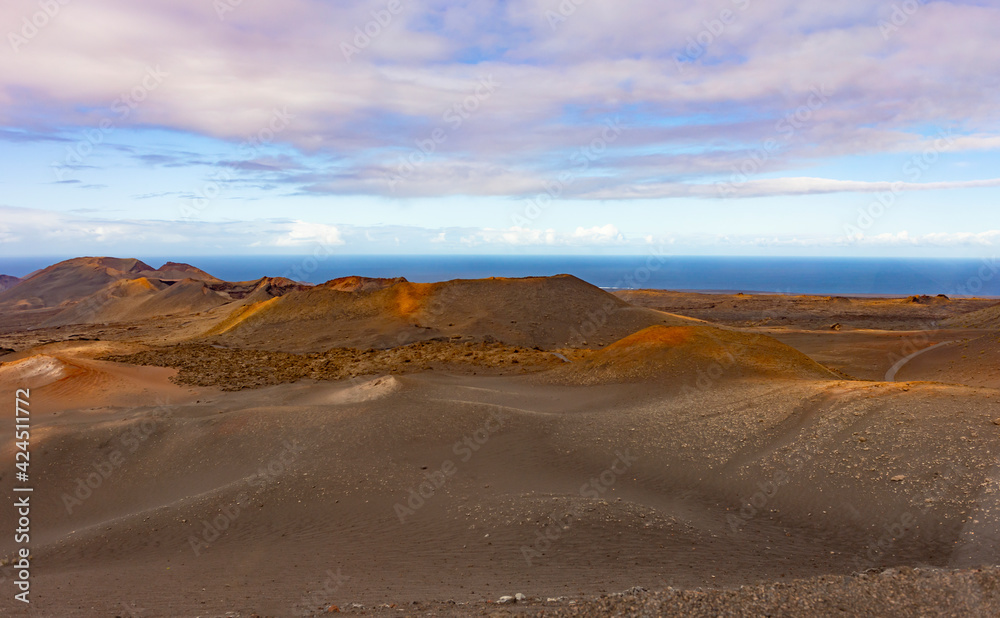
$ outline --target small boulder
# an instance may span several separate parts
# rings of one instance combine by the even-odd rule
[[[509,604],[516,603],[516,601],[515,597],[511,596],[503,596],[499,598],[498,603],[501,604]]]

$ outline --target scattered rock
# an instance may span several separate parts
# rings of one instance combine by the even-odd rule
[[[516,601],[521,602],[525,601],[528,598],[522,593],[516,593],[515,596]]]
[[[830,328],[831,330],[838,331],[842,330],[842,325],[839,323],[834,323]]]
[[[997,418],[992,421],[994,425],[996,425],[1000,426],[1000,418]]]
[[[906,478],[905,475],[897,475],[890,478],[891,482],[900,482],[904,480]]]
[[[503,596],[499,598],[498,603],[503,604],[508,604],[515,603],[516,601],[515,597],[511,596]]]

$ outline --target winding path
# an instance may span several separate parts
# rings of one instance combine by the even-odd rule
[[[910,361],[920,355],[940,347],[954,343],[954,341],[946,341],[928,347],[911,354],[898,361],[888,370],[885,376],[885,382],[893,382],[899,371]]]

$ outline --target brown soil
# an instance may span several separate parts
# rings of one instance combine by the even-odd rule
[[[205,284],[229,302],[199,313],[37,328],[39,316],[67,310],[51,288],[53,308],[5,312],[0,347],[17,350],[0,357],[0,394],[31,388],[32,607],[0,596],[0,616],[328,616],[333,605],[345,613],[388,615],[927,615],[996,616],[997,569],[1000,552],[1000,355],[995,331],[918,326],[988,306],[985,301],[713,298],[725,327],[631,305],[569,276],[548,280],[495,280],[418,285],[396,280],[344,279],[313,289],[282,281]],[[0,577],[12,578],[13,534],[0,536]],[[138,263],[119,262],[133,282],[146,277],[155,295],[167,290]],[[891,384],[881,378],[895,362],[941,341],[953,342],[910,359]],[[0,425],[0,455],[13,462],[14,422]],[[785,322],[761,324],[761,309],[796,309]],[[0,529],[16,529],[16,509],[0,509]],[[12,497],[13,471],[0,472],[0,491]],[[501,595],[527,594],[524,603],[498,605]]]
[[[947,299],[936,297],[889,298],[756,294],[736,295],[676,292],[664,290],[632,290],[616,292],[616,295],[632,304],[727,325],[743,327],[791,327],[803,329],[826,330],[838,324],[842,329],[925,330],[935,328],[949,320],[958,321],[964,316],[974,317],[973,312],[992,307],[992,316],[996,316],[998,300],[994,298],[961,298]]]

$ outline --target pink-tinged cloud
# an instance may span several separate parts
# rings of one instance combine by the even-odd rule
[[[770,139],[778,143],[765,169],[757,170],[735,195],[793,194],[832,191],[866,191],[879,184],[868,179],[804,179],[802,169],[834,157],[920,151],[938,128],[957,133],[947,152],[995,151],[1000,141],[1000,47],[993,43],[1000,24],[1000,7],[971,2],[935,0],[900,18],[892,2],[763,0],[616,3],[588,0],[569,12],[559,0],[448,2],[442,0],[322,2],[318,0],[154,0],[54,0],[48,16],[35,0],[12,0],[0,6],[0,32],[6,33],[6,52],[0,55],[0,125],[57,135],[101,127],[166,129],[240,143],[255,138],[337,162],[280,179],[306,192],[406,196],[532,194],[567,172],[575,175],[566,195],[605,197],[699,195]],[[626,131],[580,165],[572,157],[593,144],[607,119],[620,118]],[[953,181],[948,187],[993,186],[991,179]],[[757,174],[782,174],[790,177],[768,181]],[[412,171],[399,172],[420,153]]]

